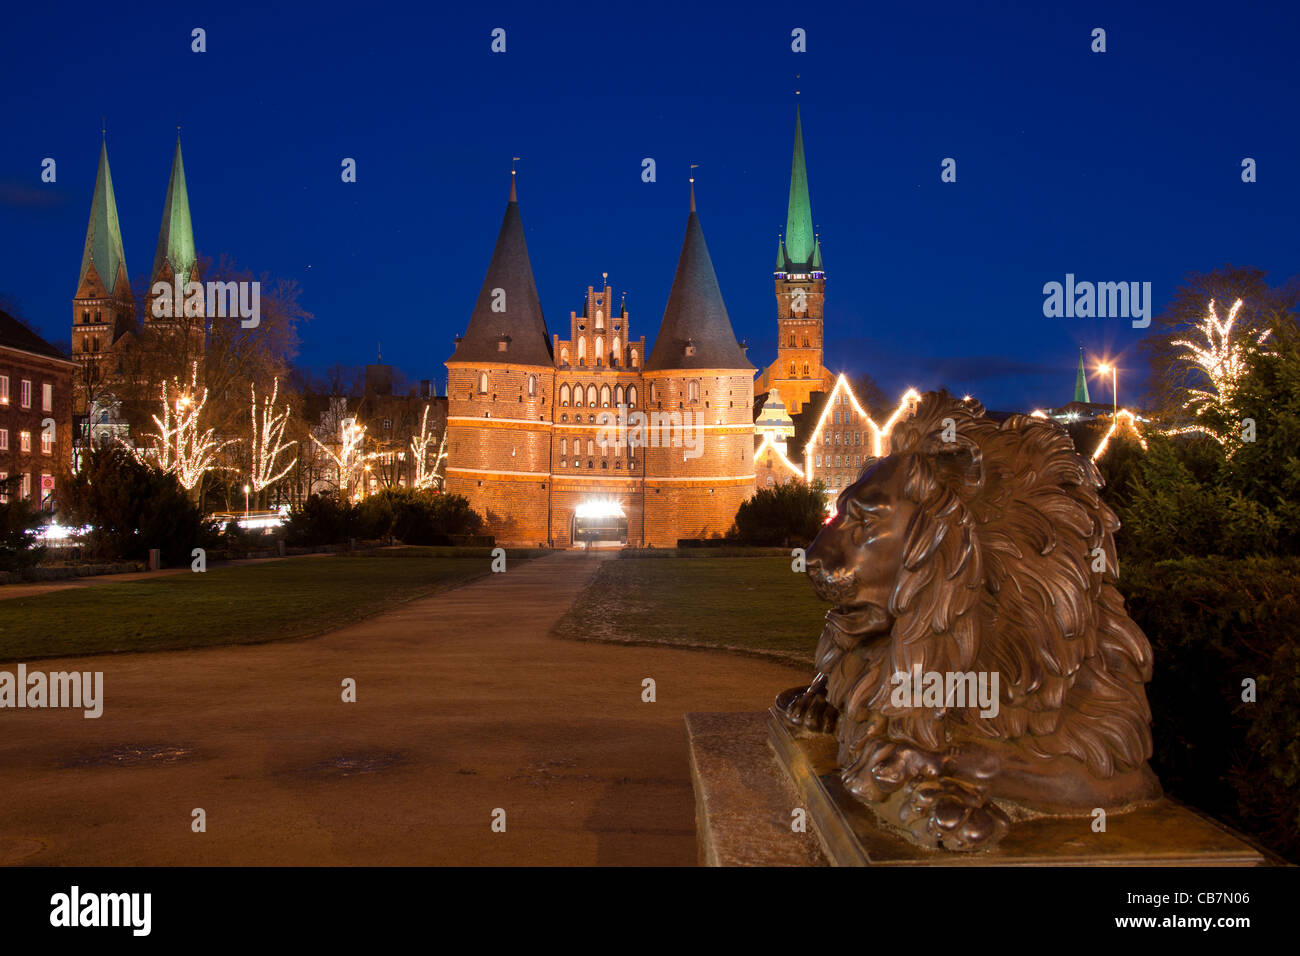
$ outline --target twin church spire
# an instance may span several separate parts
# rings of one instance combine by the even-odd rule
[[[127,268],[118,212],[105,140],[102,144],[79,276],[76,298],[131,298],[129,274]],[[197,259],[180,140],[178,135],[150,282],[156,281],[167,273],[191,278]]]

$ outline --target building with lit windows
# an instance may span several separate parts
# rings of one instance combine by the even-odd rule
[[[0,493],[7,500],[18,498],[30,501],[33,507],[49,508],[57,476],[69,467],[71,460],[72,412],[72,387],[76,366],[55,347],[7,313],[0,311]]]

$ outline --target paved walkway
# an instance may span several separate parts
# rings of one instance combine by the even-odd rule
[[[313,640],[281,644],[43,661],[32,668],[104,671],[104,716],[88,721],[78,711],[0,710],[0,863],[56,864],[693,864],[696,860],[694,812],[683,721],[685,711],[762,710],[776,692],[808,677],[801,669],[742,656],[665,648],[594,644],[550,638],[547,632],[608,557],[567,553],[545,557]],[[357,681],[357,703],[341,703],[341,680]],[[206,810],[207,833],[191,832],[192,809]],[[642,679],[657,682],[657,703],[642,703]],[[491,832],[495,808],[506,810],[506,833]]]

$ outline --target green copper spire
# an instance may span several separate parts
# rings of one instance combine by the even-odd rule
[[[807,265],[811,262],[815,247],[815,242],[805,162],[800,113],[796,107],[796,124],[785,241],[785,248],[788,260],[794,266]]]
[[[1076,402],[1090,403],[1090,399],[1087,385],[1083,354],[1083,350],[1081,348],[1076,376],[1076,381],[1073,400]]]
[[[125,270],[125,258],[105,141],[102,142],[95,187],[78,282],[79,291],[92,264],[109,294],[114,294],[119,268]]]
[[[196,260],[196,252],[179,136],[178,135],[164,208],[157,249],[155,255],[152,278],[157,280],[164,264],[170,264],[174,274],[188,280]]]
[[[778,239],[778,251],[776,259],[776,270],[779,272],[784,271],[785,252],[784,248],[784,244],[780,236]]]
[[[823,271],[823,267],[820,248],[820,242],[818,238],[815,243],[813,259],[811,264],[813,272],[819,272]]]

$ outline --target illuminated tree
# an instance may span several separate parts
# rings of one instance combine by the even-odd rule
[[[426,405],[423,412],[419,436],[413,436],[411,440],[411,449],[415,464],[414,488],[418,489],[433,488],[441,490],[443,485],[443,475],[442,471],[446,458],[446,428],[443,429],[437,454],[430,465],[429,460],[429,450],[435,439],[428,431],[428,418],[430,406]]]
[[[1212,418],[1236,418],[1235,397],[1250,353],[1261,347],[1271,334],[1271,329],[1234,336],[1233,330],[1244,301],[1239,298],[1234,303],[1226,319],[1222,322],[1217,315],[1214,299],[1210,300],[1206,316],[1198,328],[1202,341],[1178,339],[1171,343],[1180,350],[1178,357],[1198,368],[1208,380],[1208,386],[1188,386],[1184,407],[1199,418],[1209,413]],[[1222,442],[1221,429],[1211,428],[1204,429]]]
[[[192,366],[191,380],[187,386],[175,377],[163,383],[160,394],[162,416],[151,416],[158,431],[146,435],[144,452],[130,450],[142,461],[152,460],[163,472],[174,475],[183,488],[193,493],[206,473],[217,468],[216,459],[224,448],[239,443],[235,439],[219,441],[213,428],[202,429],[203,414],[208,402],[208,389],[198,387],[198,365],[196,361]]]
[[[321,442],[314,434],[310,436],[315,445],[322,451],[334,466],[337,477],[337,485],[341,499],[346,500],[362,497],[355,491],[369,468],[369,462],[375,455],[364,451],[366,428],[353,418],[346,418],[341,421],[338,432],[338,443],[332,447]]]
[[[291,412],[287,405],[281,413],[276,411],[279,380],[277,376],[269,401],[260,407],[260,421],[258,400],[255,385],[251,385],[251,440],[250,445],[251,467],[250,483],[254,493],[260,493],[285,477],[298,461],[296,456],[286,465],[279,467],[281,456],[288,454],[291,448],[297,445],[296,441],[283,442],[283,434]]]

